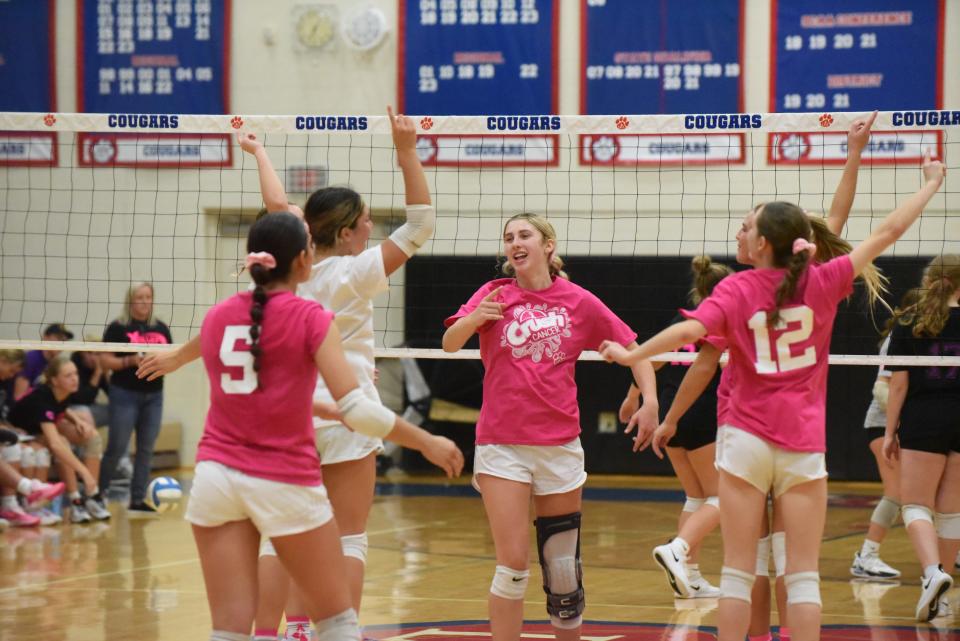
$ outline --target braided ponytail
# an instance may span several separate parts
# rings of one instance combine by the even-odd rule
[[[247,240],[247,265],[255,286],[252,295],[253,302],[250,310],[251,326],[249,332],[254,372],[260,372],[263,350],[260,341],[266,306],[268,299],[265,287],[271,283],[286,279],[292,270],[294,260],[304,251],[309,250],[308,235],[304,222],[293,214],[285,212],[267,215],[257,220],[251,228]]]

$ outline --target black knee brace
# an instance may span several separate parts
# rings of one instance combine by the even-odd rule
[[[534,523],[537,533],[538,554],[543,576],[543,588],[547,598],[547,611],[550,616],[562,620],[574,619],[582,615],[585,607],[585,601],[582,580],[582,566],[580,556],[580,536],[581,512],[576,512],[567,515],[537,518]],[[559,544],[559,549],[546,550],[548,541],[553,537],[571,531],[575,531],[575,540],[555,542],[553,548]],[[571,574],[577,586],[572,590],[565,589],[559,593],[555,591],[560,573],[567,575],[565,588],[572,587]]]

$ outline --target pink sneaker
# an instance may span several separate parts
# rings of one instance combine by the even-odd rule
[[[65,486],[63,482],[59,482],[54,484],[42,483],[26,496],[26,500],[27,504],[33,504],[50,500],[60,495],[64,492]]]
[[[0,518],[9,522],[12,526],[19,527],[26,527],[35,526],[40,524],[41,519],[20,510],[4,509],[0,511]]]

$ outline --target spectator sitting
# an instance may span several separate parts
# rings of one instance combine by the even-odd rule
[[[22,370],[18,373],[14,382],[13,393],[13,401],[19,400],[34,386],[46,367],[48,362],[59,354],[61,350],[32,350],[27,352]],[[42,333],[42,341],[64,341],[74,339],[74,334],[62,323],[54,323],[47,326]]]

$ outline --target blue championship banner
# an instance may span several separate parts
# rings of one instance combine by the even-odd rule
[[[56,112],[55,33],[55,0],[7,0],[0,2],[0,88],[0,112]],[[0,132],[0,165],[55,165],[57,161],[56,151],[56,134],[49,132],[24,132],[20,133]]]
[[[165,167],[222,166],[231,164],[229,137],[222,143],[191,138],[161,137],[162,133],[175,133],[178,120],[165,114],[229,114],[229,92],[230,0],[77,0],[78,39],[77,44],[77,111],[112,114],[118,130],[123,131],[125,122],[139,122],[136,114],[150,114],[158,135],[140,135],[136,140],[118,135],[113,141],[108,134],[85,139],[79,147],[80,164]]]
[[[531,114],[551,114],[557,111],[557,63],[558,13],[557,0],[399,0],[398,105],[401,113],[438,115]]]
[[[744,13],[742,0],[685,0],[674,2],[647,0],[582,0],[581,95],[581,113],[597,115],[702,113],[735,113],[743,110],[743,84],[742,80]]]
[[[770,102],[770,112],[856,110],[940,109],[942,100],[944,0],[774,0],[772,8]]]

